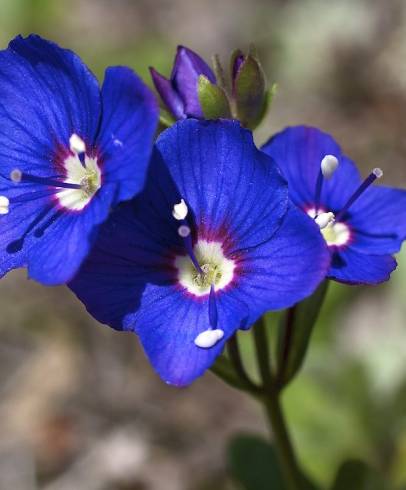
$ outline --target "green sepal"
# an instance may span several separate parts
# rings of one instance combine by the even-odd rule
[[[210,369],[217,377],[221,378],[224,382],[230,386],[239,390],[244,391],[249,393],[256,398],[260,399],[262,395],[261,390],[257,387],[251,384],[247,383],[244,379],[240,378],[229,358],[224,355],[220,355]]]
[[[264,116],[264,106],[266,102],[266,82],[263,70],[258,60],[249,53],[242,64],[234,82],[234,96],[236,107],[236,114],[238,118],[244,126],[250,129],[255,129]]]
[[[230,108],[228,99],[223,89],[219,86],[210,82],[208,78],[200,74],[198,82],[198,95],[203,114],[206,119],[230,118],[231,116]]]
[[[160,108],[159,121],[160,125],[164,126],[166,128],[170,127],[176,122],[172,115],[165,109],[164,108]]]
[[[309,344],[311,336],[328,288],[328,280],[323,281],[312,295],[293,307],[286,311],[280,323],[277,350],[277,380],[280,388],[285,386],[293,379],[300,369],[303,363]]]

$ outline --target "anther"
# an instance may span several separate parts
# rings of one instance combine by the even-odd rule
[[[325,155],[321,162],[321,171],[323,175],[326,179],[330,179],[336,170],[338,166],[339,162],[337,158],[333,155],[328,154],[330,155]]]
[[[15,169],[10,172],[10,178],[13,182],[17,183],[21,182],[22,178],[22,173],[19,169]]]
[[[338,165],[338,159],[333,155],[328,154],[324,156],[320,164],[320,169],[317,176],[315,194],[315,209],[316,215],[319,208],[322,190],[323,182],[324,178],[328,179],[332,176],[336,169]]]
[[[378,168],[374,168],[372,172],[378,180],[379,179],[383,177],[383,173],[382,169]]]
[[[335,217],[334,213],[330,212],[325,212],[327,213],[322,213],[316,216],[315,221],[322,230],[335,221]]]
[[[181,201],[173,206],[172,214],[175,219],[180,221],[185,219],[188,213],[188,208],[184,200],[182,198]]]
[[[191,232],[191,229],[186,225],[181,225],[178,229],[178,233],[180,237],[185,238],[189,236]]]
[[[79,154],[85,153],[86,151],[86,146],[84,141],[75,133],[73,133],[69,139],[70,150],[74,153]]]
[[[204,348],[210,348],[217,344],[217,342],[221,340],[224,335],[224,331],[220,329],[209,329],[203,332],[202,332],[195,338],[194,342],[197,347]]]
[[[9,210],[9,199],[5,196],[0,195],[0,215],[3,215],[8,214]]]

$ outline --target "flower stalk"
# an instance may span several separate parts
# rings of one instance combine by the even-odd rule
[[[261,377],[263,385],[263,396],[261,400],[264,406],[268,422],[273,435],[273,440],[279,461],[282,474],[288,490],[301,490],[303,487],[303,477],[296,458],[280,402],[280,392],[278,388],[276,379],[270,367],[270,353],[265,321],[261,318],[254,327],[253,331],[257,358],[258,367]]]

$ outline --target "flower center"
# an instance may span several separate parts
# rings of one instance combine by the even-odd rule
[[[85,156],[83,165],[77,155],[71,155],[65,160],[66,176],[65,183],[78,184],[80,187],[76,189],[63,189],[55,195],[61,205],[66,208],[71,210],[78,211],[82,210],[91,200],[94,195],[101,186],[101,172],[97,162],[97,158],[93,158]]]
[[[85,152],[85,144],[77,135],[73,134],[70,139],[70,148],[72,153],[65,159],[64,164],[66,171],[66,177],[63,183],[77,185],[77,188],[69,188],[61,189],[56,195],[60,205],[70,210],[77,211],[81,211],[91,200],[101,186],[101,171],[98,165],[97,158],[88,156]]]
[[[204,296],[209,294],[212,284],[215,292],[224,288],[232,281],[234,274],[235,264],[233,260],[226,258],[223,251],[221,242],[209,242],[205,240],[199,240],[193,248],[194,255],[197,261],[200,265],[201,272],[197,270],[195,266],[188,255],[175,257],[175,266],[178,271],[178,279],[180,284],[187,289],[188,292],[196,296]]]
[[[332,223],[320,230],[328,246],[342,246],[348,243],[351,235],[349,227],[345,223],[339,222],[335,222],[337,223]]]
[[[315,219],[316,223],[320,226],[320,231],[326,242],[328,246],[341,246],[346,245],[349,241],[351,237],[351,233],[350,229],[346,223],[342,222],[338,222],[334,220],[334,214],[330,212],[322,212],[317,215],[315,208],[312,208],[307,211],[307,213],[310,217]]]

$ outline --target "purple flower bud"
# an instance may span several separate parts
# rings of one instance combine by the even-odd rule
[[[183,119],[189,117],[203,118],[203,115],[198,96],[198,80],[200,75],[205,75],[212,83],[216,82],[215,75],[207,64],[199,55],[187,48],[182,46],[178,46],[170,80],[166,79],[153,68],[150,69],[153,82],[158,93],[166,106],[176,119]]]

